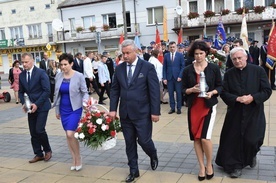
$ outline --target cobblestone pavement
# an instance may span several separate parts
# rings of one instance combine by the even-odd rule
[[[14,99],[9,103],[0,102],[0,183],[21,182],[122,182],[128,173],[128,168],[123,137],[119,134],[116,147],[106,151],[95,151],[87,148],[82,145],[81,151],[84,167],[80,172],[73,172],[69,170],[71,159],[68,149],[64,132],[59,121],[55,119],[54,110],[50,111],[46,128],[48,133],[53,152],[53,156],[49,163],[41,162],[29,165],[28,160],[34,156],[31,147],[26,115],[22,111],[20,105],[15,103]],[[183,108],[181,115],[174,114],[168,115],[169,106],[163,104],[161,111],[162,114],[160,122],[154,124],[153,138],[158,151],[159,161],[159,166],[155,172],[150,169],[150,161],[139,146],[139,166],[141,175],[136,182],[166,182],[170,183],[179,182],[198,182],[197,177],[199,167],[196,158],[192,143],[189,139],[186,118],[187,120],[186,108]],[[267,122],[266,137],[262,148],[257,157],[257,166],[252,169],[248,167],[244,169],[241,178],[237,179],[231,179],[228,174],[224,173],[221,168],[214,164],[215,176],[210,182],[230,183],[231,182],[265,182],[269,183],[276,182],[276,120],[276,94],[274,91],[272,97],[265,104]],[[221,101],[219,102],[216,122],[213,133],[214,153],[214,159],[217,151],[220,133],[226,109],[225,104]],[[0,91],[6,90],[13,94],[6,84]],[[2,74],[2,84],[6,82]]]

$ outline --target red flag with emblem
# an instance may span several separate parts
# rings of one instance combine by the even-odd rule
[[[178,34],[178,44],[179,44],[183,42],[183,28],[181,27],[180,26],[180,30]]]

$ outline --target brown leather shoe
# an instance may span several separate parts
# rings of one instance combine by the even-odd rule
[[[50,151],[46,153],[45,152],[44,161],[49,161],[51,159],[52,155],[52,151]]]
[[[35,156],[32,160],[29,161],[29,163],[33,163],[44,160],[44,157]]]

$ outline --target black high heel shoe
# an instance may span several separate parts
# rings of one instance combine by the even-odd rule
[[[206,179],[208,180],[212,179],[214,175],[214,171],[213,164],[212,165],[213,174],[209,175],[207,174],[207,170],[206,173]]]
[[[202,177],[198,175],[198,180],[201,181],[205,180],[205,176]]]

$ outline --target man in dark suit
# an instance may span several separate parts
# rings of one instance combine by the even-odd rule
[[[257,47],[258,41],[254,40],[251,44],[251,46],[249,48],[249,52],[252,57],[253,61],[253,64],[258,65],[259,65],[260,47],[259,49],[258,45]]]
[[[156,169],[158,165],[157,151],[152,140],[152,122],[155,122],[159,121],[160,109],[160,100],[159,83],[155,69],[153,65],[137,57],[137,48],[133,40],[124,40],[122,44],[123,63],[117,66],[114,75],[110,97],[110,112],[109,114],[111,118],[115,118],[118,105],[120,102],[119,113],[120,119],[126,146],[126,152],[128,159],[128,163],[130,170],[130,174],[126,177],[126,182],[131,182],[139,176],[137,146],[137,138],[139,144],[147,155],[150,157],[152,170]]]
[[[29,128],[31,136],[31,142],[35,156],[29,163],[34,163],[41,160],[48,161],[52,157],[52,153],[47,134],[45,129],[48,113],[51,107],[50,98],[49,100],[50,94],[50,85],[49,78],[44,70],[37,68],[34,64],[34,60],[32,54],[28,53],[24,53],[22,56],[22,63],[25,70],[20,74],[19,79],[19,93],[20,101],[23,105],[23,109],[26,113],[24,93],[28,94],[31,104],[31,112],[28,113],[28,120]],[[43,153],[44,150],[45,156]]]
[[[143,61],[144,60],[148,61],[150,59],[151,55],[146,52],[146,46],[142,46],[141,48],[143,57]]]
[[[261,65],[265,70],[268,77],[271,85],[271,89],[274,90],[276,90],[275,81],[275,64],[272,69],[271,71],[266,65],[267,55],[268,38],[268,36],[266,36],[265,39],[264,44],[261,46],[260,51]]]
[[[49,60],[47,52],[44,52],[43,57],[43,58],[40,62],[39,64],[40,68],[46,71],[48,70],[49,64]]]
[[[72,67],[72,69],[79,72],[83,74],[84,73],[83,64],[82,55],[79,51],[75,56],[74,63]]]
[[[163,83],[167,85],[169,94],[170,112],[169,110],[168,114],[171,114],[175,112],[175,106],[177,102],[177,114],[181,114],[182,102],[182,81],[181,83],[183,72],[185,65],[183,54],[176,52],[176,44],[173,40],[169,43],[169,47],[170,53],[165,54],[163,64]],[[174,92],[176,92],[176,100],[175,102]]]

